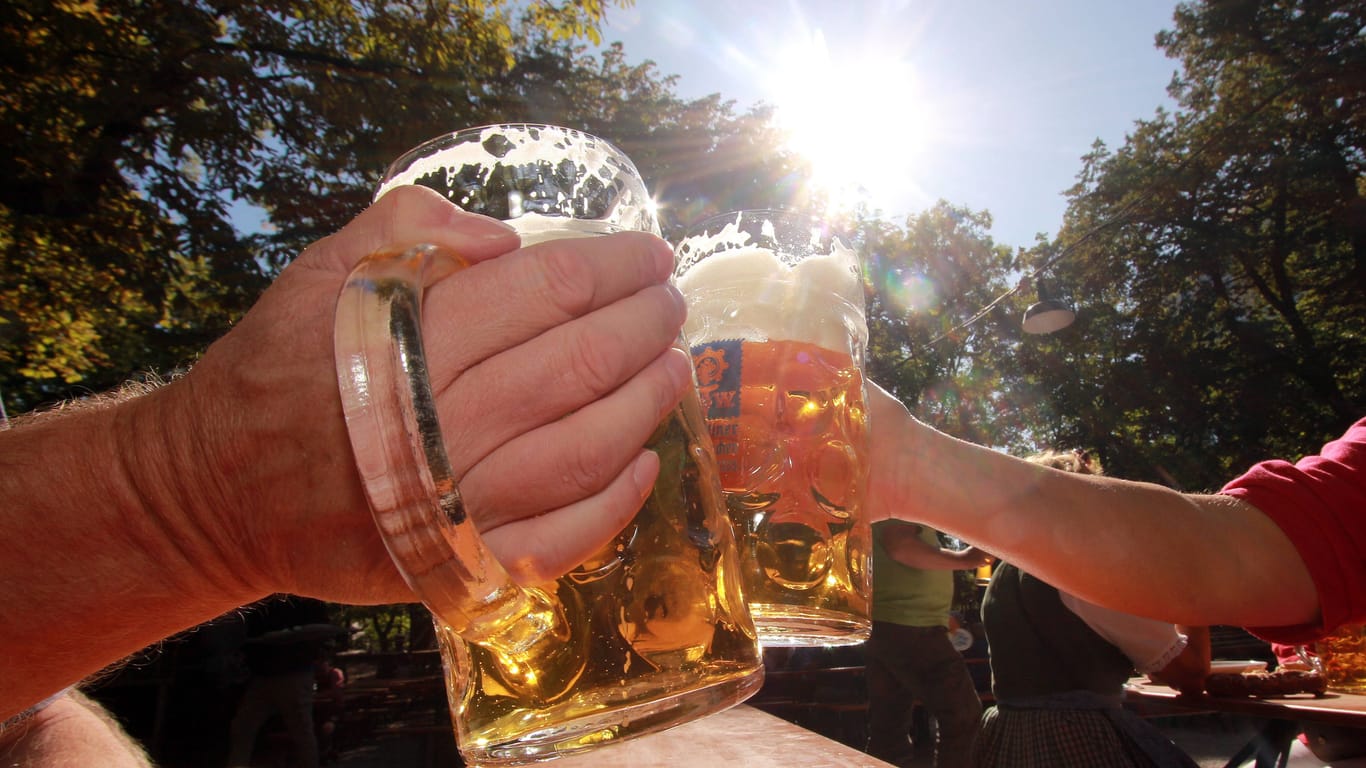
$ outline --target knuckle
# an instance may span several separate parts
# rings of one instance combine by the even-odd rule
[[[526,564],[527,579],[534,584],[542,584],[553,582],[571,568],[573,563],[567,561],[564,552],[566,548],[564,542],[558,538],[539,533],[533,541],[534,551],[541,555],[532,559]]]
[[[562,574],[552,572],[552,562],[555,558],[556,542],[533,525],[529,530],[521,532],[519,549],[523,552],[522,556],[506,565],[514,579],[523,586],[532,586],[552,581]]]
[[[587,496],[599,492],[606,484],[609,478],[606,466],[606,459],[603,449],[589,442],[576,441],[574,450],[568,451],[562,459],[560,475],[562,484],[576,496]]]
[[[547,299],[567,316],[576,317],[594,308],[596,300],[597,282],[590,263],[574,246],[571,241],[558,240],[548,242],[542,245],[540,264],[542,268]]]
[[[528,560],[520,564],[515,575],[518,583],[524,586],[536,586],[553,582],[560,574],[552,572],[549,568],[545,567],[540,560]]]
[[[378,199],[371,207],[383,216],[390,233],[400,233],[411,227],[438,226],[447,224],[453,213],[459,210],[431,189],[415,185],[403,185],[391,189]]]
[[[572,335],[564,347],[566,359],[561,367],[568,379],[567,385],[593,397],[601,396],[615,389],[621,376],[621,361],[611,350],[618,348],[610,340],[599,335],[584,332]]]
[[[648,386],[651,400],[655,407],[655,412],[661,416],[679,403],[682,394],[685,390],[684,383],[663,372],[642,378]],[[690,383],[692,378],[686,378],[686,382]],[[697,397],[697,394],[693,391],[692,397]],[[692,391],[690,386],[685,391]]]
[[[392,188],[380,197],[371,207],[391,219],[396,219],[404,212],[416,206],[421,205],[426,198],[420,188],[409,185]]]

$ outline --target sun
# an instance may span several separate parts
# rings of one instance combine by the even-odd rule
[[[861,202],[878,208],[916,184],[914,175],[917,159],[926,149],[927,128],[932,109],[923,97],[915,71],[900,51],[872,48],[865,50],[832,52],[819,29],[790,38],[791,44],[781,51],[770,68],[765,88],[779,127],[787,136],[787,147],[807,160],[812,167],[811,188],[837,209],[848,209]]]

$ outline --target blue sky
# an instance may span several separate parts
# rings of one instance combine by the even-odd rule
[[[825,125],[807,141],[816,153],[833,142],[877,151],[835,156],[828,163],[861,180],[867,200],[894,221],[928,207],[938,199],[992,213],[994,239],[1013,246],[1031,245],[1036,233],[1056,234],[1066,205],[1062,192],[1073,184],[1083,156],[1097,137],[1117,149],[1136,120],[1151,118],[1158,106],[1172,107],[1165,90],[1178,66],[1154,46],[1155,33],[1170,28],[1175,2],[1164,0],[637,0],[633,8],[609,8],[603,42],[622,41],[629,61],[654,60],[662,74],[678,74],[677,93],[687,98],[718,92],[742,110],[762,100],[776,105],[802,126]],[[825,70],[840,70],[842,77],[827,85],[818,81]]]

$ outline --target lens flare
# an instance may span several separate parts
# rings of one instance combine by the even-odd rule
[[[914,314],[921,314],[935,311],[940,305],[940,294],[933,281],[921,274],[898,272],[887,273],[881,292],[892,304],[905,313]]]

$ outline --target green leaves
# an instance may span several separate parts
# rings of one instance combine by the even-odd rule
[[[369,203],[375,183],[390,160],[425,139],[466,126],[515,120],[564,124],[606,137],[632,157],[658,199],[666,238],[711,214],[739,208],[807,205],[802,161],[785,152],[766,108],[741,111],[720,95],[684,101],[652,63],[630,64],[621,46],[586,52],[609,3],[600,0],[518,3],[501,0],[283,0],[222,6],[191,0],[9,1],[0,6],[0,136],[11,150],[0,161],[0,390],[11,413],[81,392],[105,390],[144,369],[168,372],[188,362],[247,309],[274,272],[308,243],[334,231]],[[1366,162],[1363,11],[1346,0],[1282,3],[1208,0],[1181,5],[1159,42],[1181,65],[1171,89],[1179,108],[1138,122],[1122,147],[1097,146],[1082,159],[1058,241],[1014,249],[991,241],[989,214],[943,202],[896,225],[859,213],[849,224],[867,261],[870,374],[908,402],[919,417],[969,440],[1022,452],[1045,446],[1092,448],[1111,473],[1196,489],[1212,488],[1257,458],[1310,451],[1366,410]],[[1049,337],[1022,336],[1019,316],[1036,295],[1021,278],[1056,259],[1045,277],[1079,308],[1076,325]]]
[[[945,204],[907,222],[905,233],[884,226],[868,228],[872,376],[906,400],[918,417],[967,439],[1020,452],[1043,447],[1093,449],[1111,474],[1194,490],[1213,490],[1255,461],[1274,456],[1294,459],[1336,436],[1366,410],[1366,240],[1362,70],[1366,71],[1365,19],[1358,4],[1339,2],[1266,3],[1213,0],[1179,6],[1173,29],[1158,40],[1183,65],[1171,88],[1180,109],[1139,122],[1123,146],[1112,151],[1100,143],[1084,158],[1058,240],[1016,254],[993,251],[981,225]],[[1033,298],[1027,285],[965,329],[964,325],[1019,278],[1047,262],[1049,284],[1072,296],[1080,313],[1074,326],[1047,337],[1021,337],[1018,315]],[[907,312],[910,278],[926,282],[929,299]]]
[[[1140,122],[1124,146],[1112,154],[1101,149],[1086,158],[1059,241],[1069,243],[1100,222],[1118,218],[1119,224],[1080,248],[1056,270],[1084,302],[1072,368],[1061,374],[1031,362],[1034,374],[1068,392],[1067,379],[1084,376],[1096,397],[1060,396],[1055,438],[1100,449],[1105,466],[1115,474],[1173,484],[1189,490],[1212,489],[1249,464],[1266,456],[1296,457],[1338,434],[1366,408],[1366,284],[1360,278],[1366,253],[1362,221],[1348,212],[1362,208],[1362,89],[1346,87],[1346,73],[1363,71],[1362,9],[1347,2],[1268,4],[1221,1],[1181,5],[1175,27],[1158,41],[1184,65],[1172,88],[1181,109]]]
[[[191,0],[85,2],[12,0],[0,7],[0,133],[9,151],[0,160],[0,329],[0,392],[15,413],[77,392],[106,389],[145,367],[168,370],[187,363],[248,308],[273,272],[309,242],[338,228],[367,204],[375,181],[390,158],[431,135],[492,119],[486,88],[514,66],[519,45],[532,33],[561,37],[587,34],[603,18],[603,2],[514,3],[497,0],[400,1],[286,0],[224,5]],[[233,215],[247,206],[265,212],[265,227]]]
[[[976,212],[941,201],[928,211],[908,218],[904,230],[876,221],[859,221],[860,250],[865,260],[870,335],[868,370],[872,379],[902,398],[923,421],[969,440],[1002,447],[1016,441],[1022,426],[1018,412],[1003,406],[1006,369],[1010,366],[1009,344],[1019,337],[1008,321],[1008,303],[990,311],[972,327],[965,322],[1014,286],[1015,259],[1008,248],[995,244],[988,233],[992,222],[987,212]]]

